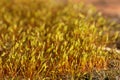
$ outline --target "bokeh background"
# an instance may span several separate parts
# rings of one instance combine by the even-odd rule
[[[75,3],[82,2],[84,2],[86,6],[87,5],[91,4],[94,5],[97,9],[98,11],[102,12],[102,14],[113,19],[115,21],[119,22],[120,24],[120,0],[69,0],[71,1]],[[68,0],[55,0],[59,3],[62,2],[62,3],[66,3]]]
[[[85,2],[87,4],[92,4],[97,7],[97,9],[101,11],[106,14],[113,15],[118,15],[120,18],[120,0],[72,0],[75,2]]]

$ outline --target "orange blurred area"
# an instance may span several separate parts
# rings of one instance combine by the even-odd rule
[[[113,15],[119,17],[120,17],[120,0],[71,0],[74,2],[83,2],[87,5],[88,4],[92,4],[100,11],[104,14],[111,15],[112,16]]]
[[[107,15],[120,17],[120,0],[54,0],[58,2],[58,3],[63,2],[61,3],[66,3],[68,1],[72,1],[73,3],[84,2],[86,6],[87,5],[90,4],[94,5],[97,9],[97,10],[102,12],[102,13]]]

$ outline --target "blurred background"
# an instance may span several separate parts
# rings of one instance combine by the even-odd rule
[[[55,1],[57,5],[58,4],[67,4],[68,1],[70,1],[74,3],[83,2],[85,3],[85,5],[91,4],[95,6],[96,7],[98,11],[100,11],[104,14],[108,16],[119,17],[120,19],[120,0],[49,0],[51,1]],[[35,1],[35,0],[14,0],[16,2],[23,1],[21,2]],[[40,0],[36,0],[37,1],[41,1]],[[42,1],[46,1],[44,0],[42,0]]]
[[[95,6],[98,11],[102,13],[105,17],[111,18],[111,20],[116,22],[120,23],[120,0],[48,0],[51,1],[55,1],[56,6],[57,5],[62,5],[60,4],[64,5],[68,3],[68,1],[72,2],[73,3],[77,3],[82,2],[86,5],[87,5],[91,4]],[[34,1],[36,0],[15,0],[13,1],[18,3],[20,1],[21,2],[22,1],[23,2]],[[44,1],[47,2],[47,0],[45,1],[45,0],[41,0]],[[42,1],[40,0],[38,0],[36,1]]]
[[[87,4],[92,4],[96,6],[98,10],[102,11],[104,14],[112,15],[116,15],[116,16],[120,17],[120,0],[85,0],[83,1]],[[79,0],[79,1],[80,1],[81,0]]]
[[[69,0],[75,3],[82,2],[86,3],[84,4],[86,5],[90,4],[94,5],[97,9],[98,11],[102,12],[102,14],[113,19],[115,21],[119,22],[120,24],[120,0]],[[61,2],[65,4],[65,2],[66,4],[68,0],[55,0],[59,3],[61,3]]]

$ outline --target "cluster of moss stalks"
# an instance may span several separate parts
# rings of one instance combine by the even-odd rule
[[[93,6],[86,6],[81,3],[79,4],[73,4],[68,2],[67,4],[57,4],[56,6],[56,3],[48,0],[47,2],[43,0],[31,0],[27,1],[23,0],[1,0],[0,3],[0,79],[29,79],[33,80],[54,79],[52,80],[59,79],[78,79],[82,78],[85,74],[92,72],[94,70],[98,71],[101,70],[106,70],[108,66],[107,65],[107,64],[109,60],[114,58],[107,52],[105,51],[100,48],[106,46],[109,42],[108,34],[107,33],[109,30],[110,24],[108,24],[107,20],[104,19],[100,13],[97,13]]]

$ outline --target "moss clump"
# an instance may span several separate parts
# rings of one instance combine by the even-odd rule
[[[68,4],[62,5],[56,5],[52,3],[55,3],[50,1],[46,2],[41,0],[33,2],[32,1],[12,0],[11,1],[5,0],[1,0],[0,5],[0,77],[4,79],[10,79],[8,78],[17,79],[29,79],[27,78],[34,79],[74,79],[83,77],[86,73],[93,71],[91,70],[96,70],[107,69],[107,62],[110,57],[108,53],[101,49],[102,46],[106,46],[109,42],[108,38],[108,34],[104,34],[104,32],[108,32],[109,28],[104,28],[109,25],[105,19],[99,14],[97,13],[93,7],[83,5],[82,3],[80,4],[73,4],[68,2]]]

